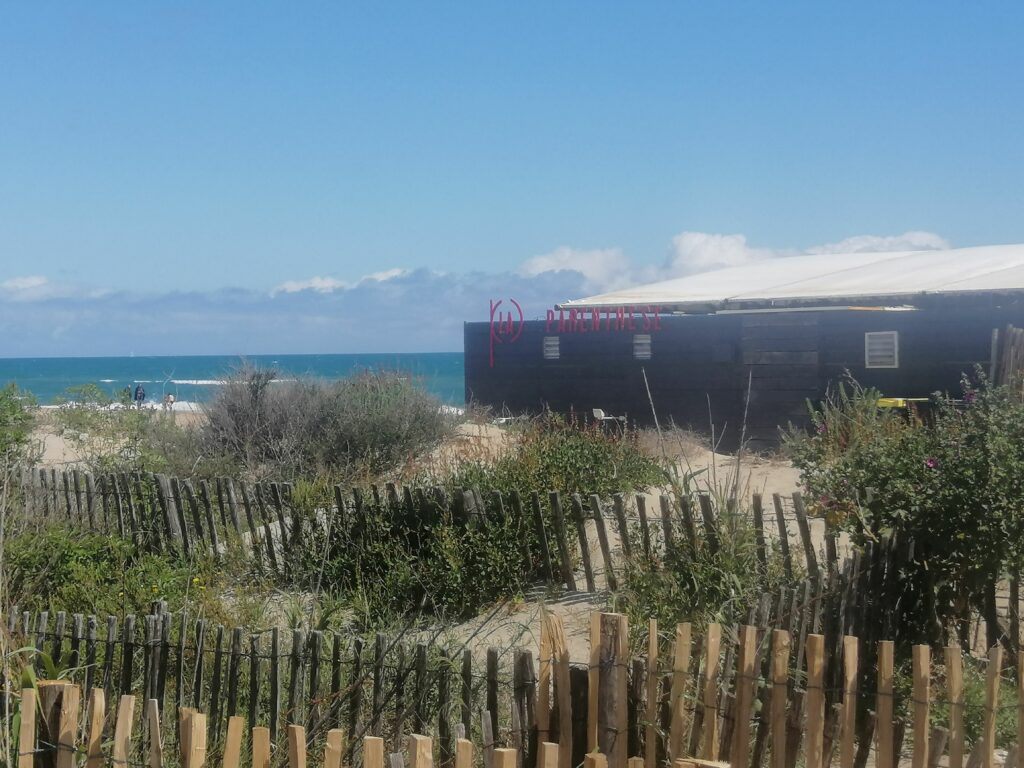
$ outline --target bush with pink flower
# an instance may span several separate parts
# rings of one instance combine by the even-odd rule
[[[789,454],[801,473],[811,510],[848,532],[857,545],[892,534],[913,542],[913,561],[904,565],[907,603],[926,589],[934,593],[912,605],[901,606],[907,621],[916,621],[923,627],[936,617],[945,628],[963,629],[962,619],[973,610],[992,610],[996,582],[1008,572],[1019,572],[1024,564],[1024,404],[1019,389],[988,386],[980,374],[978,383],[965,382],[961,399],[938,394],[927,412],[882,407],[879,392],[850,383],[837,389],[825,402],[810,409],[814,427],[807,431],[790,430],[786,442]],[[937,616],[914,615],[925,610],[934,610]]]

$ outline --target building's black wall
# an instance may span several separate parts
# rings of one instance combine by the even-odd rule
[[[849,373],[862,384],[876,387],[889,396],[923,397],[937,391],[958,392],[961,375],[990,362],[992,329],[1024,322],[1024,311],[937,309],[906,312],[836,311],[662,317],[660,330],[652,330],[652,360],[633,360],[633,331],[564,332],[560,335],[560,360],[543,360],[545,322],[527,322],[518,341],[495,344],[493,369],[489,364],[490,327],[486,322],[465,325],[466,399],[513,413],[535,413],[546,407],[556,411],[589,414],[595,407],[645,425],[652,423],[651,408],[643,377],[645,371],[657,417],[663,425],[671,423],[724,436],[723,447],[735,446],[744,427],[746,438],[763,447],[777,442],[779,425],[806,423],[806,401],[821,399],[829,384]],[[864,332],[899,331],[899,369],[865,369],[864,365]]]

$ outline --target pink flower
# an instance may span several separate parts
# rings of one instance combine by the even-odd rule
[[[928,457],[924,462],[926,467],[930,469],[936,469],[939,465],[939,461],[933,457]]]

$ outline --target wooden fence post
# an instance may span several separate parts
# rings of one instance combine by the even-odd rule
[[[993,768],[996,730],[996,714],[998,707],[1000,673],[1002,660],[1002,647],[997,644],[991,647],[988,656],[988,666],[986,678],[986,695],[983,736],[984,744],[984,751],[982,763],[982,768]]]
[[[858,688],[858,638],[846,635],[843,639],[843,702],[840,759],[840,768],[854,768],[855,748],[854,739],[856,727],[857,698]]]
[[[778,629],[772,633],[772,652],[771,669],[772,685],[770,702],[771,768],[785,768],[786,764],[787,743],[786,722],[786,704],[788,688],[788,666],[790,650],[790,636],[789,631]]]
[[[86,747],[86,768],[102,768],[104,761],[102,750],[102,741],[106,710],[105,701],[105,691],[101,688],[93,688],[90,693],[89,710],[88,717],[89,723]]]
[[[894,642],[882,640],[878,645],[877,695],[876,712],[877,719],[876,728],[877,734],[876,768],[894,768],[894,726],[893,717],[894,709],[893,686]]]
[[[824,727],[825,707],[824,684],[824,636],[819,634],[811,634],[807,636],[806,651],[807,674],[806,695],[807,717],[806,725],[807,741],[805,760],[806,768],[824,768]]]
[[[607,756],[611,768],[626,768],[628,741],[628,728],[627,681],[629,658],[628,627],[625,615],[601,612],[599,628],[599,652],[598,659],[599,669],[597,726],[598,746],[602,754]]]
[[[651,618],[648,624],[646,691],[646,701],[644,739],[644,768],[655,768],[657,759],[657,730],[658,684],[659,680],[658,669],[658,628],[656,619]]]
[[[691,623],[677,623],[675,636],[671,693],[671,716],[669,736],[669,759],[675,760],[683,757],[687,722],[685,699],[684,697],[688,681],[692,647],[691,636]]]
[[[947,695],[949,702],[949,768],[964,768],[964,738],[963,721],[964,709],[963,686],[963,668],[962,655],[959,646],[949,646],[945,649],[945,656],[947,691]]]
[[[928,749],[929,745],[930,675],[930,649],[928,645],[915,645],[912,652],[913,676],[913,749],[912,768],[928,768],[929,760]]]
[[[134,712],[135,697],[131,695],[122,695],[118,707],[111,757],[111,761],[116,768],[128,765],[129,757],[131,750],[131,735]],[[193,766],[186,766],[186,768],[193,768]]]
[[[716,623],[709,623],[705,639],[705,666],[703,696],[704,718],[704,739],[700,757],[706,760],[716,761],[718,757],[719,742],[718,709],[718,682],[720,661],[719,657],[721,634],[721,626]]]
[[[37,701],[35,689],[29,685],[21,689],[21,721],[19,730],[18,763],[18,768],[33,768],[36,744],[36,723]]]
[[[729,757],[732,764],[744,768],[749,764],[751,719],[753,709],[754,689],[756,682],[755,664],[757,655],[757,627],[746,625],[740,629],[740,649],[734,687],[735,691],[735,699],[733,739]]]

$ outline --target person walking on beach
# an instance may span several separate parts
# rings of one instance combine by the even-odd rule
[[[136,405],[139,409],[141,409],[146,396],[145,391],[141,384],[138,384],[135,389],[134,398]]]

